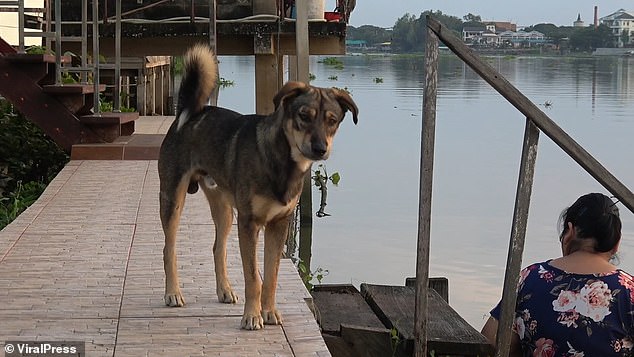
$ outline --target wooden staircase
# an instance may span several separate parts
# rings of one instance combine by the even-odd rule
[[[70,152],[74,144],[99,143],[111,143],[121,136],[131,135],[134,131],[134,122],[138,117],[138,113],[109,112],[93,114],[93,106],[95,93],[93,84],[55,84],[55,56],[44,54],[20,54],[0,38],[0,95],[7,99],[23,114],[38,126],[66,151]],[[62,57],[62,63],[70,63],[70,57]],[[105,85],[99,85],[99,92],[105,91]]]

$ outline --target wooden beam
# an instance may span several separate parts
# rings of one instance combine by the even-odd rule
[[[432,192],[436,112],[438,63],[438,37],[428,28],[425,58],[425,74],[426,72],[422,122],[421,143],[419,202],[418,231],[416,270],[416,291],[414,329],[414,357],[427,357],[427,348],[428,332],[427,328],[428,304],[429,253],[430,245]]]
[[[508,356],[512,335],[512,324],[515,318],[516,290],[520,273],[531,197],[538,146],[539,130],[531,120],[527,117],[517,188],[515,205],[505,275],[500,319],[498,324],[496,357]]]
[[[446,27],[428,15],[427,20],[427,26],[434,31],[445,44],[468,65],[523,114],[534,122],[541,131],[549,137],[565,152],[610,192],[632,212],[634,212],[634,194],[582,147],[523,94],[491,66],[482,60]]]
[[[277,92],[281,88],[282,78],[282,65],[278,61],[278,57],[274,55],[266,55],[263,54],[255,56],[255,62],[256,110],[256,114],[266,115],[274,112],[273,98]]]

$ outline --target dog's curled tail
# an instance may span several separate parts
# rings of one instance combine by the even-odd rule
[[[186,123],[190,116],[201,111],[208,102],[212,93],[218,85],[218,71],[216,57],[212,50],[209,46],[202,44],[197,44],[188,50],[184,57],[184,75],[180,87],[178,97],[177,116],[178,130]]]

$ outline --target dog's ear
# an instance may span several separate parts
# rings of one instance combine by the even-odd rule
[[[332,91],[336,99],[344,111],[344,116],[346,111],[351,111],[353,116],[353,121],[356,125],[358,121],[358,108],[355,103],[352,99],[348,92],[335,88],[331,88]]]
[[[275,96],[273,100],[276,111],[280,105],[285,101],[289,99],[293,98],[308,91],[310,86],[302,82],[298,82],[290,81],[285,84]]]

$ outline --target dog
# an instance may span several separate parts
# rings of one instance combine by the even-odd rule
[[[275,301],[278,270],[291,217],[303,188],[305,176],[309,175],[313,161],[328,159],[334,137],[348,110],[352,113],[354,124],[358,121],[358,108],[348,93],[335,88],[324,89],[297,82],[288,82],[274,97],[275,112],[268,115],[245,115],[220,107],[205,105],[212,92],[217,88],[218,74],[215,54],[206,45],[196,45],[189,49],[184,58],[184,76],[179,90],[176,118],[165,137],[160,150],[158,165],[160,184],[160,216],[165,238],[163,255],[166,280],[164,300],[166,305],[176,307],[185,305],[178,281],[176,250],[176,234],[187,191],[191,195],[200,188],[207,198],[216,230],[213,250],[218,300],[223,303],[236,303],[238,299],[228,280],[226,266],[226,252],[227,240],[236,210],[239,244],[245,283],[245,305],[240,327],[249,330],[259,330],[266,324],[282,324],[282,318]],[[260,281],[256,254],[259,232],[264,227],[264,280]]]

